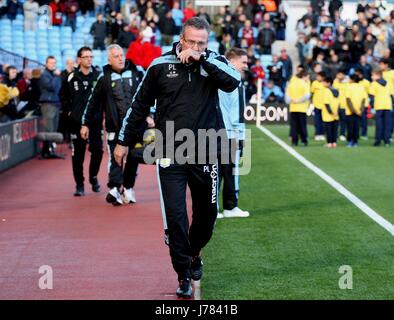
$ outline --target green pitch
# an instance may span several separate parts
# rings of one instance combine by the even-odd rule
[[[251,212],[250,218],[218,219],[212,240],[204,250],[205,269],[202,284],[202,299],[211,299],[394,299],[394,237],[366,215],[324,181],[257,129],[252,128],[252,169],[250,174],[240,178],[240,207]],[[337,149],[325,149],[322,142],[310,141],[310,147],[296,147],[297,151],[340,183],[387,220],[394,224],[394,148],[372,147],[373,133],[371,129],[369,141],[360,141],[360,148],[352,149],[346,148],[345,143],[340,141]],[[339,273],[340,266],[352,266],[352,289],[341,289],[338,283],[350,283],[346,277],[351,273]],[[267,126],[275,134],[288,143],[288,126]],[[309,137],[313,135],[313,128],[309,126]]]

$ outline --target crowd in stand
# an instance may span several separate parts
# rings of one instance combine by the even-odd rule
[[[298,40],[297,45],[300,63],[311,72],[313,81],[316,77],[316,70],[324,72],[334,78],[339,70],[344,70],[348,74],[357,68],[361,68],[366,79],[371,80],[371,70],[377,67],[381,58],[389,59],[391,69],[394,61],[394,12],[389,13],[385,8],[383,1],[359,1],[357,8],[357,19],[353,21],[343,19],[341,14],[344,3],[340,0],[333,0],[329,2],[328,12],[324,9],[325,0],[312,0],[307,13],[298,21],[297,28]]]
[[[67,0],[39,1],[26,0],[26,1],[9,0],[0,2],[0,15],[12,20],[20,13],[24,13],[25,30],[35,30],[37,26],[37,18],[39,7],[45,5],[50,5],[52,16],[52,22],[53,26],[69,25],[75,30],[77,14],[88,15],[97,15],[97,20],[91,27],[90,33],[93,37],[93,49],[103,50],[110,44],[118,44],[127,51],[127,58],[146,69],[154,58],[161,54],[161,49],[155,46],[157,31],[160,31],[161,38],[160,45],[167,46],[172,45],[175,35],[179,35],[183,23],[194,16],[204,17],[212,26],[214,40],[219,43],[219,53],[223,54],[229,49],[236,46],[246,49],[248,53],[249,70],[246,81],[247,87],[247,99],[257,92],[256,85],[258,78],[269,80],[265,89],[265,95],[272,101],[277,100],[282,101],[285,84],[292,75],[292,63],[286,52],[282,52],[280,57],[274,56],[267,75],[259,59],[260,54],[270,54],[272,43],[276,40],[284,40],[287,16],[277,0],[261,0],[257,1],[241,0],[235,11],[231,11],[229,7],[219,7],[216,14],[212,15],[208,14],[205,7],[193,7],[193,1],[184,1],[184,7],[179,0],[140,0],[110,1],[106,0],[86,1]],[[24,108],[25,112],[18,112],[16,107],[20,100],[27,99],[20,91],[18,97],[9,100],[9,110],[2,108],[2,114],[6,113],[9,120],[22,117],[32,108]],[[5,80],[9,78],[8,66],[4,66],[2,73]],[[29,70],[19,72],[18,80],[23,78],[22,73],[31,74]],[[72,70],[73,61],[67,61],[68,68]],[[25,81],[30,81],[28,74]]]
[[[2,65],[0,68],[0,122],[4,122],[21,118],[31,115],[38,112],[39,107],[40,87],[39,82],[42,71],[41,69],[33,69],[33,70],[26,68],[22,72],[18,72],[17,67],[10,65]]]
[[[387,12],[384,1],[359,1],[357,8],[357,19],[353,21],[342,19],[343,2],[339,0],[331,0],[326,12],[324,0],[311,0],[308,11],[297,23],[298,38],[297,47],[301,63],[298,67],[297,75],[290,81],[286,91],[286,100],[290,105],[292,143],[297,146],[299,135],[303,144],[307,146],[306,114],[309,108],[309,102],[312,102],[315,122],[315,140],[327,141],[327,147],[336,147],[336,138],[347,142],[348,147],[357,147],[360,134],[362,139],[367,140],[368,119],[374,117],[376,129],[374,146],[380,146],[383,140],[385,146],[391,146],[394,123],[394,114],[393,110],[394,98],[394,11]]]

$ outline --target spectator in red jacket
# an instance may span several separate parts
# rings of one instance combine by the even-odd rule
[[[51,7],[52,13],[52,25],[55,26],[61,26],[63,21],[63,13],[65,12],[65,8],[63,3],[60,2],[60,0],[55,0],[51,2],[49,6]]]
[[[197,15],[193,7],[193,5],[192,1],[188,1],[184,10],[183,11],[184,15],[183,22],[184,23],[191,18]]]
[[[259,59],[257,59],[256,58],[255,63],[250,69],[250,70],[252,74],[252,81],[254,85],[257,85],[257,80],[260,79],[264,80],[265,78],[265,73],[263,68]]]
[[[130,44],[126,55],[126,59],[131,60],[135,64],[140,66],[146,70],[154,59],[161,56],[162,52],[161,48],[152,44],[151,42],[147,41],[143,42],[141,38],[136,41]]]

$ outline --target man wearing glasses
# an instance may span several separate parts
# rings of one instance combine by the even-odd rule
[[[93,56],[92,51],[89,47],[83,47],[78,50],[77,57],[78,68],[69,74],[63,87],[61,92],[64,111],[68,116],[68,124],[71,135],[72,159],[72,163],[74,179],[76,183],[76,190],[73,196],[84,196],[84,185],[83,164],[85,156],[87,141],[80,136],[81,121],[85,106],[92,89],[96,82],[100,73],[92,67]],[[103,153],[102,130],[102,117],[98,112],[95,116],[89,140],[89,150],[91,154],[89,170],[89,182],[91,183],[93,192],[100,192],[100,187],[97,177],[99,171]]]
[[[217,196],[218,180],[217,151],[215,157],[207,157],[207,153],[201,157],[205,150],[198,148],[198,133],[200,129],[217,131],[224,128],[222,116],[218,103],[218,89],[228,92],[235,90],[240,83],[240,74],[230,66],[224,57],[207,49],[209,31],[209,24],[203,19],[196,17],[190,19],[184,24],[180,42],[173,45],[173,50],[154,60],[150,66],[133,100],[123,123],[114,155],[117,162],[121,163],[127,152],[127,146],[132,146],[138,139],[138,128],[143,124],[145,117],[149,114],[150,106],[156,104],[156,128],[165,137],[163,149],[166,155],[157,155],[157,171],[161,197],[163,220],[173,266],[178,276],[179,286],[176,293],[179,297],[188,298],[192,296],[191,280],[200,280],[202,273],[202,262],[200,252],[211,238],[217,215]],[[194,153],[187,156],[178,150],[185,147],[185,140],[173,139],[182,128],[194,133],[191,139]],[[191,193],[193,213],[190,228],[186,207],[186,188],[188,184]],[[174,131],[173,135],[165,131],[169,124],[173,125]],[[167,152],[173,146],[176,152]],[[214,158],[213,162],[207,160]]]

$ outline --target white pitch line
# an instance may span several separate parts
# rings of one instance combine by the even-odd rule
[[[196,281],[193,281],[194,293],[194,300],[201,300],[201,285],[200,280]]]
[[[353,194],[343,186],[328,175],[323,171],[301,155],[291,147],[282,140],[275,135],[268,129],[260,125],[256,125],[256,127],[278,144],[295,158],[325,181],[350,201],[368,216],[382,227],[388,231],[394,237],[394,226],[388,221],[381,216],[360,199]]]

